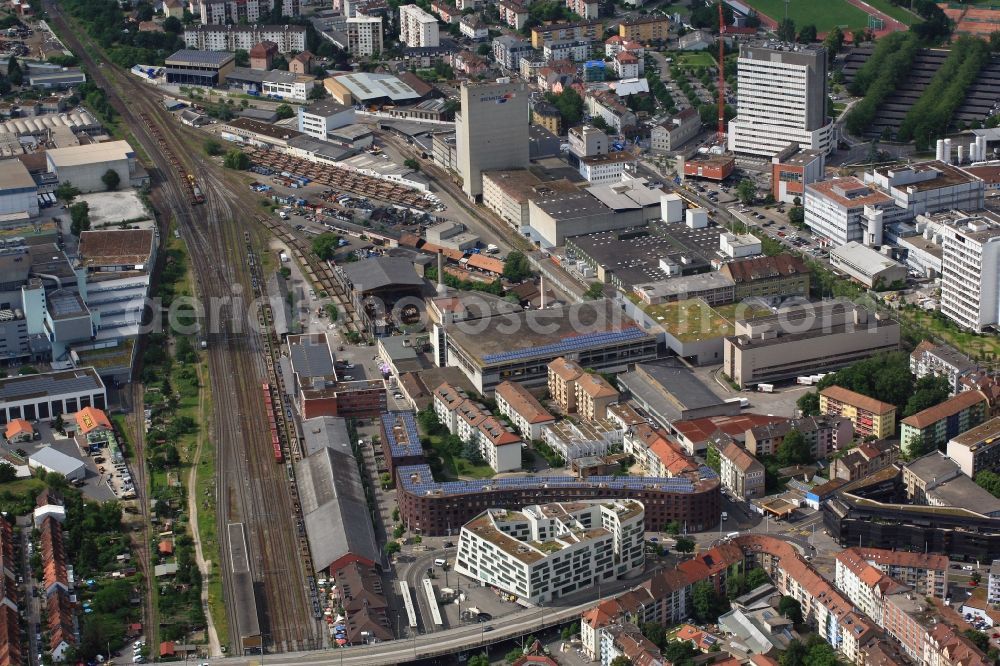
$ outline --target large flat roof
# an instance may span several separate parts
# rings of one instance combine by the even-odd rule
[[[386,97],[394,101],[402,101],[420,98],[422,94],[395,75],[357,72],[357,73],[344,74],[333,77],[333,81],[341,85],[349,91],[353,97],[361,101],[366,101]]]
[[[134,151],[127,141],[113,141],[93,144],[51,149],[46,152],[49,162],[56,168],[79,166],[126,159],[134,156]]]
[[[609,302],[593,301],[575,305],[513,313],[474,322],[467,327],[458,323],[448,328],[451,339],[467,353],[486,365],[507,363],[513,361],[560,356],[569,353],[631,341],[637,342],[650,339],[649,335]]]
[[[4,160],[0,160],[0,190],[17,190],[29,188],[36,188],[37,186],[27,169],[21,161],[17,159],[8,159]]]
[[[58,397],[66,394],[99,391],[103,392],[105,387],[97,372],[92,367],[24,376],[0,378],[0,400],[14,402],[46,397]]]
[[[674,415],[674,420],[680,420],[683,410],[699,409],[723,404],[723,400],[716,395],[687,368],[679,362],[670,359],[663,361],[637,364],[636,370],[619,375],[619,381],[632,392],[657,411],[659,416]]]
[[[83,265],[117,265],[144,264],[149,261],[153,245],[153,229],[117,229],[115,230],[101,230],[85,231],[80,234],[79,252]]]
[[[165,65],[182,65],[209,66],[220,67],[235,59],[234,54],[226,51],[213,51],[186,49],[181,49],[165,59]]]
[[[869,247],[856,241],[851,241],[846,244],[830,251],[831,256],[847,263],[869,275],[874,275],[882,271],[896,267],[902,267],[899,263]]]

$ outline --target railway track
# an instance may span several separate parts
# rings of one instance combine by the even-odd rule
[[[323,628],[315,618],[307,578],[312,575],[311,564],[302,558],[294,518],[295,503],[285,467],[275,464],[260,387],[268,376],[267,348],[246,298],[253,293],[251,273],[246,263],[244,235],[240,222],[255,219],[254,201],[237,195],[246,185],[198,153],[203,137],[173,122],[162,108],[160,94],[114,68],[99,65],[91,55],[97,48],[69,23],[52,0],[45,2],[52,23],[72,50],[80,56],[94,82],[104,89],[110,102],[152,161],[153,199],[164,218],[174,218],[187,244],[200,298],[205,305],[209,364],[214,399],[213,432],[218,448],[219,534],[226,534],[225,524],[236,519],[246,524],[253,577],[263,590],[258,596],[261,632],[272,651],[286,651],[322,648]],[[235,644],[241,635],[234,611],[239,595],[228,575],[224,575],[230,626]],[[227,540],[221,539],[221,563],[229,562]],[[259,227],[248,230],[254,242],[258,240]],[[147,594],[157,593],[151,585]]]

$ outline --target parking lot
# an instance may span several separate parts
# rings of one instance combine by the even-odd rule
[[[116,483],[121,483],[122,478],[108,461],[109,457],[106,449],[101,450],[93,455],[89,455],[81,449],[73,437],[59,433],[46,421],[42,420],[32,424],[39,437],[33,440],[18,442],[14,444],[4,443],[4,449],[18,457],[22,451],[28,458],[43,448],[50,447],[64,454],[81,461],[85,464],[85,477],[79,486],[81,491],[87,498],[101,501],[105,501],[119,496],[108,482],[113,476],[117,478]]]

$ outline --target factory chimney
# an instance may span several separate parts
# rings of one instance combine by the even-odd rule
[[[540,293],[540,309],[545,309],[546,305],[545,280],[543,274],[540,278],[540,287],[539,285]]]
[[[442,296],[446,295],[446,289],[444,281],[444,262],[443,251],[439,249],[437,253],[437,291],[439,296]]]

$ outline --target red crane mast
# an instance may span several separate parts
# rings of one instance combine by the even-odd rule
[[[719,0],[718,5],[719,21],[720,31],[718,64],[719,62],[718,103],[718,125],[717,130],[719,145],[725,148],[726,127],[725,120],[725,44],[724,40],[725,26],[722,0]]]

